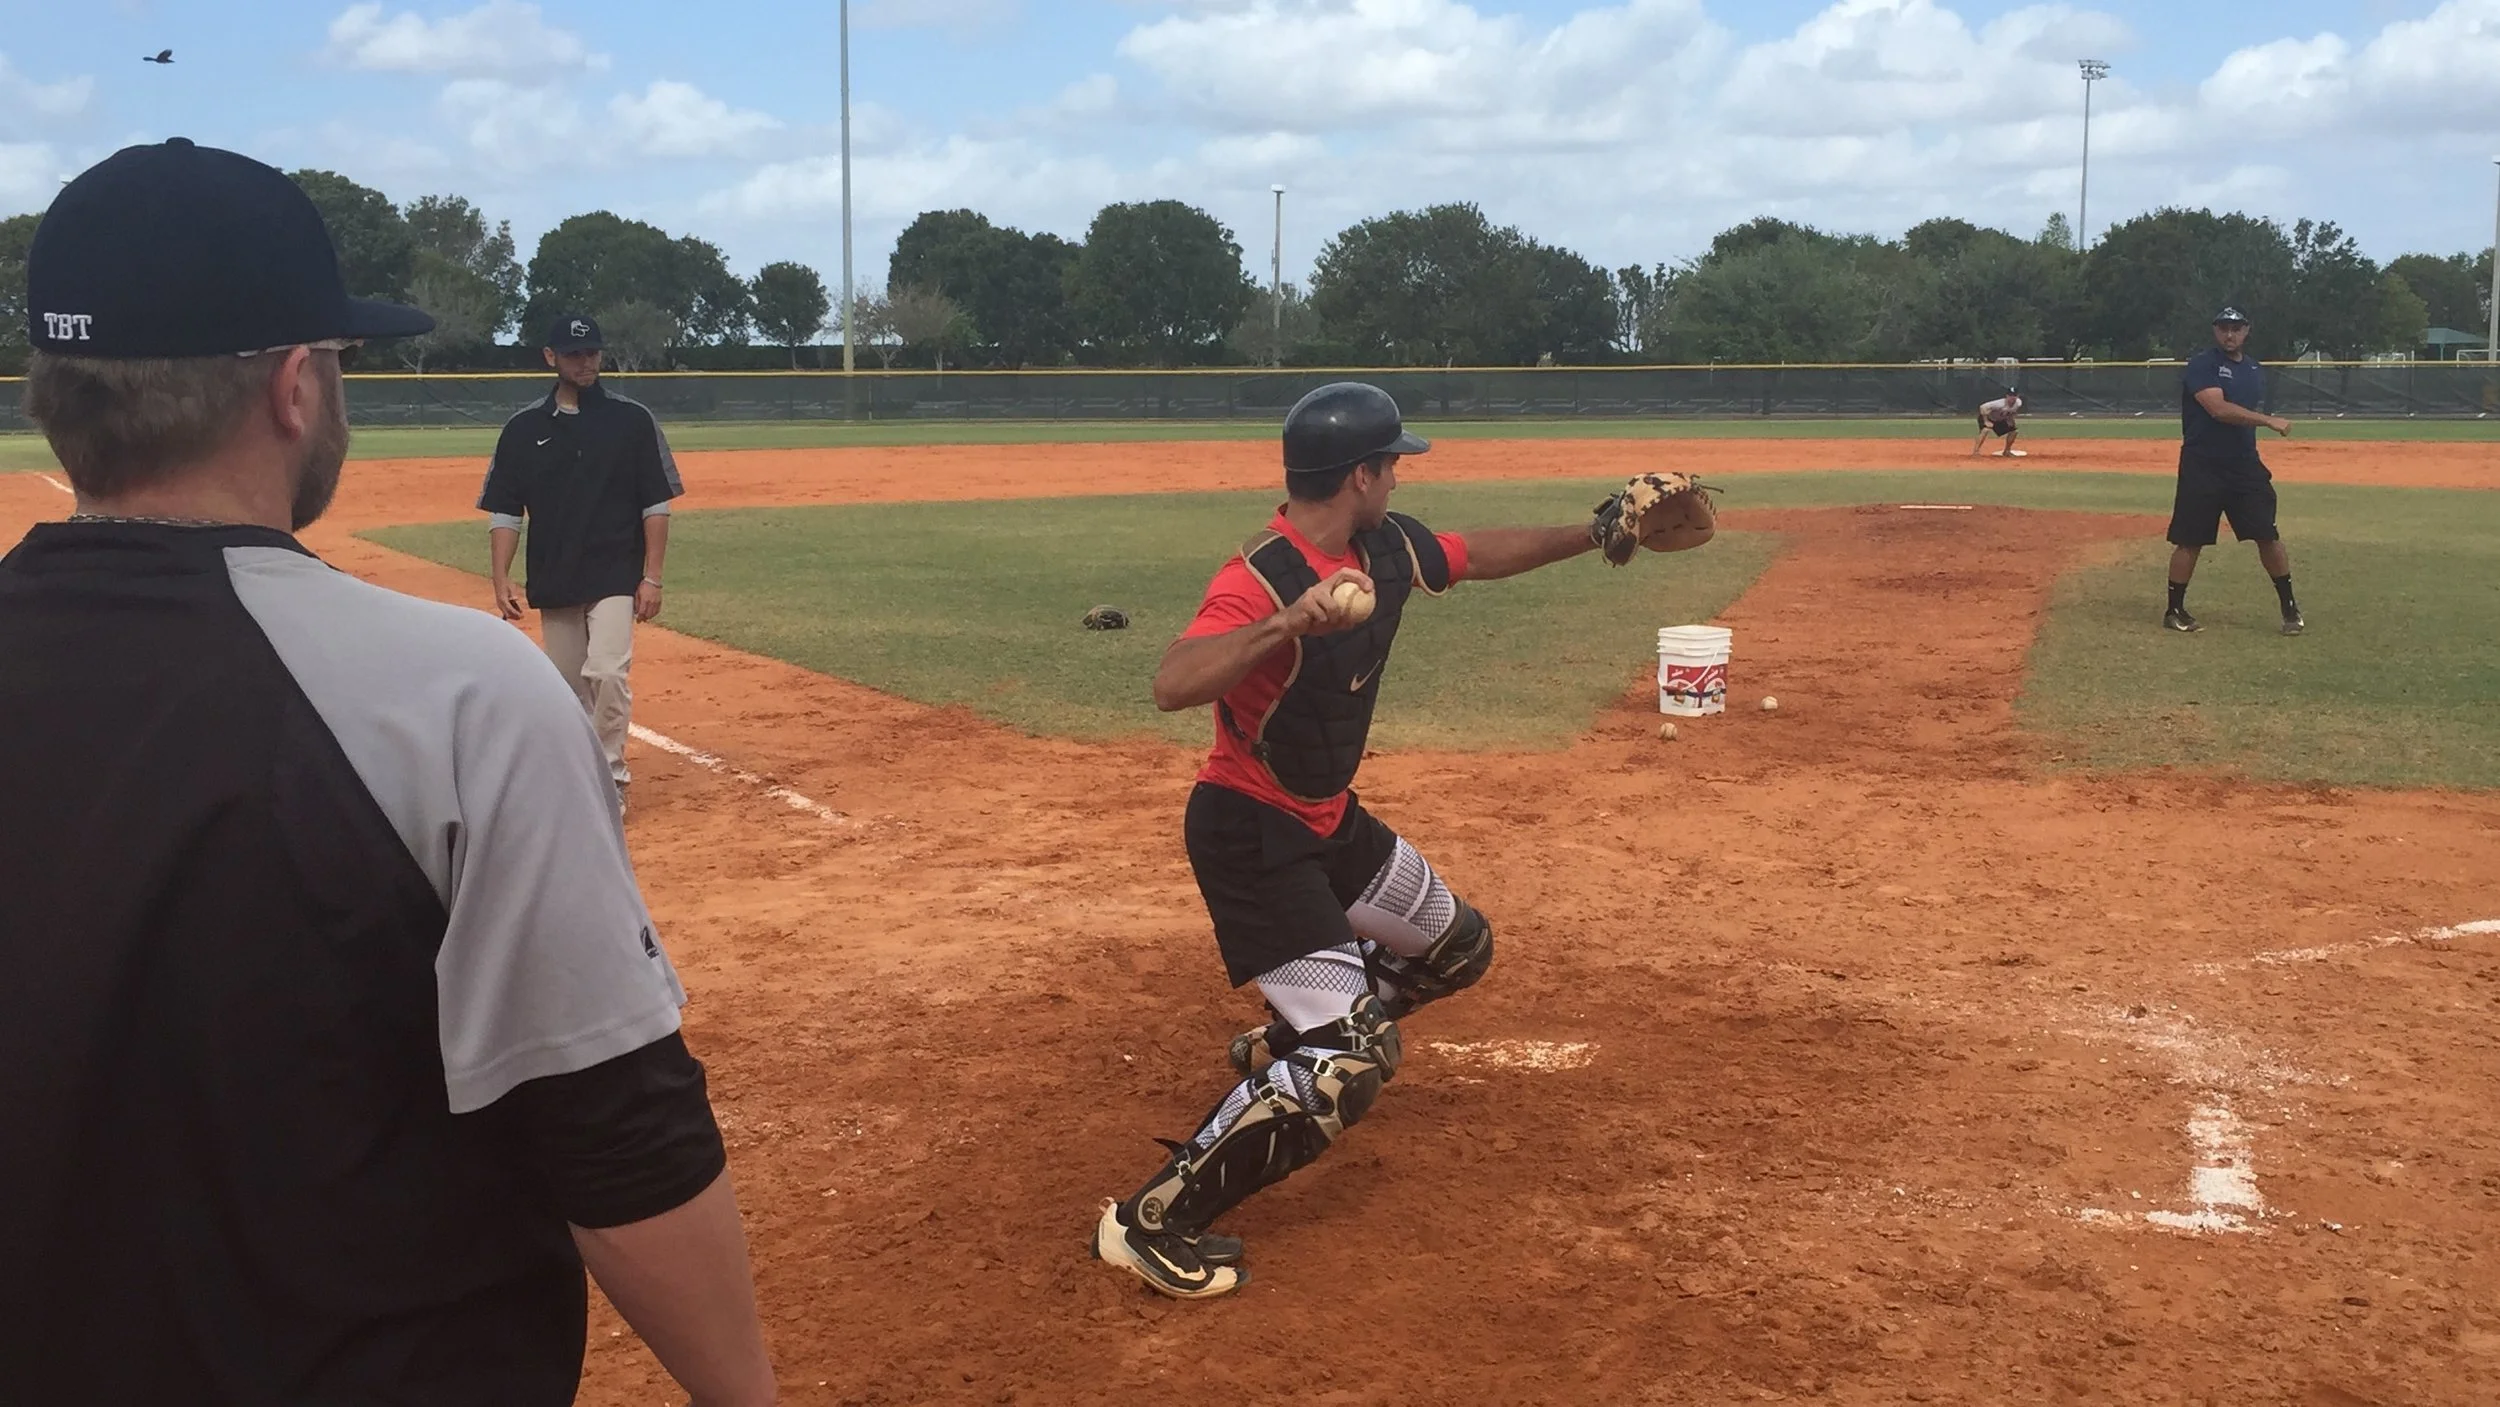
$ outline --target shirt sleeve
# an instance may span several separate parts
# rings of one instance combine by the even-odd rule
[[[670,501],[684,493],[675,460],[656,416],[645,407],[641,411],[650,421],[650,438],[638,468],[638,490],[645,517],[667,512]]]
[[[485,660],[458,711],[452,767],[460,823],[450,839],[449,925],[436,959],[439,1034],[450,1106],[455,1113],[483,1108],[526,1081],[582,1071],[676,1032],[684,990],[658,939],[631,866],[614,789],[600,745],[576,699],[524,636],[506,630],[497,640],[499,659]]]
[[[640,1222],[680,1207],[712,1185],[725,1170],[725,1148],[707,1094],[704,1070],[675,1034],[585,1070],[524,1082],[495,1103],[484,1115],[502,1125],[556,1211],[574,1226],[597,1229]]]
[[[527,508],[526,495],[514,466],[515,457],[507,452],[515,437],[514,426],[509,421],[499,436],[496,448],[490,457],[477,508],[497,517],[517,517],[524,514]]]
[[[1215,573],[1196,616],[1182,634],[1182,639],[1221,635],[1266,619],[1278,610],[1277,604],[1242,559],[1236,556]]]
[[[2220,375],[2220,362],[2218,358],[2200,355],[2189,361],[2183,373],[2183,381],[2187,394],[2192,397],[2203,389],[2224,387],[2224,382]]]

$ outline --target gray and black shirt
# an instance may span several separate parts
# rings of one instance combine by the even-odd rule
[[[28,1402],[554,1404],[571,1402],[581,1363],[586,1288],[567,1225],[618,1226],[680,1206],[718,1178],[724,1159],[702,1076],[677,1034],[683,993],[635,884],[600,747],[573,695],[529,639],[483,613],[414,600],[338,574],[275,530],[74,522],[37,527],[0,565],[0,958],[18,992],[0,1032],[0,1396]]]

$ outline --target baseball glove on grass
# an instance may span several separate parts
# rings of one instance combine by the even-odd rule
[[[1654,472],[1638,475],[1597,507],[1588,532],[1612,566],[1629,563],[1637,546],[1656,551],[1684,550],[1704,544],[1715,531],[1715,513],[1709,487],[1687,474]]]

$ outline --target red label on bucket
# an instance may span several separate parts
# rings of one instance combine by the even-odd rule
[[[1670,663],[1663,666],[1660,683],[1662,690],[1671,695],[1688,695],[1697,699],[1706,699],[1725,693],[1727,668],[1726,664],[1692,665]]]

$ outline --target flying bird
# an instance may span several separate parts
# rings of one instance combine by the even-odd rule
[[[171,65],[174,61],[173,52],[169,47],[152,56],[143,56],[142,61],[163,65]]]

